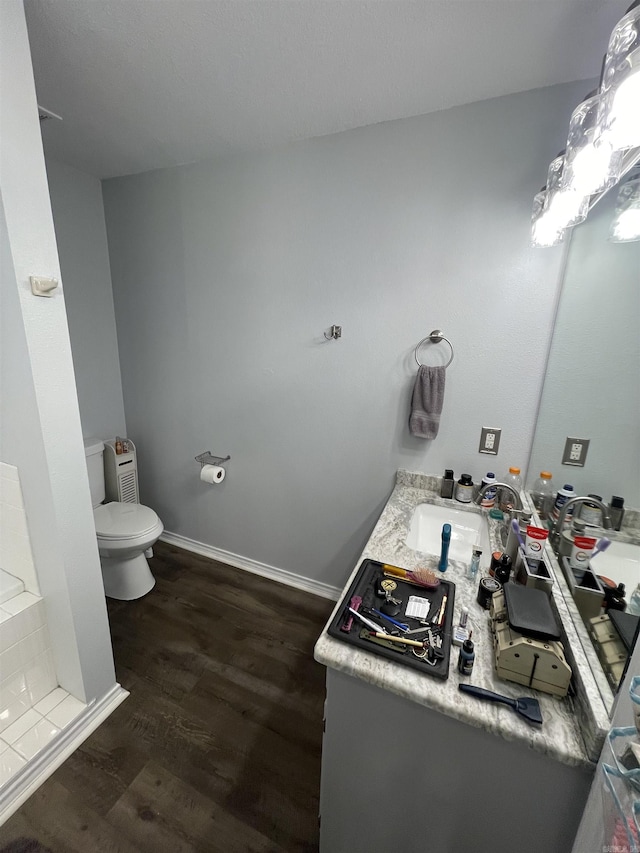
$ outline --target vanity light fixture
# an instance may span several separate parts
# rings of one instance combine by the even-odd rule
[[[565,159],[565,155],[563,151],[550,163],[547,179],[547,188],[545,200],[545,210],[556,230],[562,230],[584,221],[587,215],[589,197],[572,188],[563,188],[562,181]]]
[[[609,239],[613,242],[628,242],[640,240],[640,170],[633,179],[627,181],[621,186],[617,200],[615,216],[611,226]]]
[[[623,150],[640,146],[640,51],[640,0],[636,0],[614,29],[611,36],[605,60],[600,88],[601,96],[597,121],[599,133],[602,139],[610,144],[614,150]]]
[[[622,163],[622,155],[620,151],[615,151],[607,138],[598,133],[597,121],[601,100],[598,92],[593,92],[575,109],[571,117],[561,181],[562,190],[572,190],[585,196],[604,191],[613,186],[618,180]]]
[[[548,173],[546,191],[535,196],[532,220],[532,246],[554,246],[561,242],[569,229],[583,221],[594,204],[640,160],[640,0],[636,0],[613,30],[603,65],[600,87],[586,98],[572,113],[566,149],[551,162]],[[611,240],[618,241],[638,238],[613,236],[635,233],[635,226],[629,225],[636,217],[636,203],[625,196],[629,215],[622,220],[622,209],[612,230]]]
[[[532,214],[532,233],[531,244],[535,247],[550,247],[560,244],[565,238],[567,231],[563,229],[558,229],[550,213],[545,210],[546,192],[546,186],[534,197],[534,202]]]

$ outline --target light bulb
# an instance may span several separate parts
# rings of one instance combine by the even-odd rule
[[[593,95],[580,103],[571,116],[566,148],[560,181],[560,185],[563,190],[572,190],[586,196],[605,190],[612,186],[617,179],[621,165],[621,153],[615,152],[609,144],[599,138],[597,120],[600,107],[600,95]]]
[[[566,233],[565,231],[556,227],[552,218],[545,208],[547,193],[544,189],[535,196],[532,214],[532,230],[531,245],[534,247],[549,247],[557,245],[563,241]]]
[[[563,242],[565,235],[565,231],[558,231],[549,219],[543,217],[532,225],[532,235],[531,244],[535,247],[550,247],[558,245]]]
[[[558,190],[548,196],[546,210],[547,214],[558,230],[575,225],[581,222],[586,218],[588,205],[588,199],[574,191],[568,190],[563,191]]]
[[[571,189],[581,195],[590,195],[607,188],[615,182],[615,176],[611,170],[613,152],[611,145],[602,141],[598,146],[590,142],[576,153],[571,165]]]

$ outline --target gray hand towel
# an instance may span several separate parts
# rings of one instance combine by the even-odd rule
[[[432,366],[421,365],[418,371],[413,391],[409,424],[411,435],[431,440],[437,437],[444,396],[446,367],[442,366],[430,367]]]

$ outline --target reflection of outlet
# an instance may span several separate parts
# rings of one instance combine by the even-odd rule
[[[584,467],[590,440],[579,438],[567,437],[562,460],[562,464],[571,466]]]
[[[497,455],[500,441],[501,429],[497,428],[486,428],[484,426],[481,430],[481,437],[479,449],[479,452],[492,455]]]

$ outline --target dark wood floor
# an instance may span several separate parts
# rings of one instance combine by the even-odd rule
[[[0,830],[0,847],[20,836],[35,838],[56,853],[117,853],[153,853],[189,851],[274,851],[316,851],[318,843],[318,809],[325,668],[313,661],[312,648],[332,608],[331,602],[158,542],[152,568],[158,582],[151,594],[136,602],[108,602],[118,681],[132,694]]]

